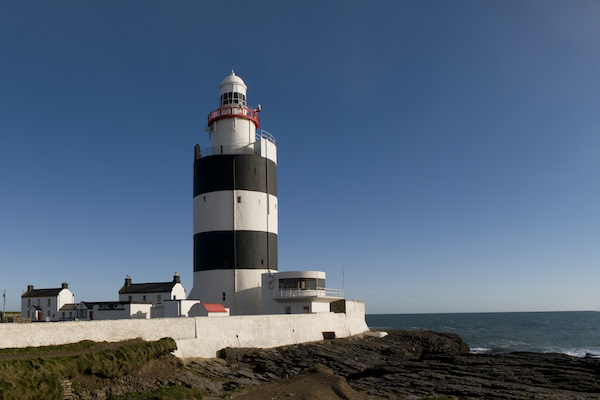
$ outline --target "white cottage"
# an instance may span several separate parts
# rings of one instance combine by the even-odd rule
[[[66,304],[70,304],[74,303],[74,294],[68,288],[68,284],[63,282],[61,288],[39,289],[34,289],[34,285],[28,285],[27,291],[22,294],[21,316],[24,318],[29,318],[33,321],[42,321],[46,322],[53,321],[59,321],[62,317],[62,312],[58,311]]]
[[[136,283],[132,283],[130,276],[127,275],[124,286],[119,290],[119,302],[148,302],[152,304],[151,318],[160,318],[165,316],[165,301],[172,300],[184,300],[186,297],[185,287],[180,283],[180,275],[176,272],[171,282]]]
[[[179,274],[176,271],[172,282],[137,283],[135,285],[128,274],[126,278],[124,286],[119,291],[119,301],[122,302],[130,301],[139,302],[150,302],[154,305],[161,304],[166,300],[172,300],[185,299],[186,295],[185,289],[180,282]]]

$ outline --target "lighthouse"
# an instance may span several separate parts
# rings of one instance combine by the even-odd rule
[[[255,109],[248,107],[247,87],[243,80],[233,72],[219,85],[219,108],[209,113],[206,127],[211,143],[209,148],[195,147],[193,195],[194,268],[193,287],[188,298],[197,299],[204,303],[220,303],[229,308],[232,315],[261,314],[261,274],[277,272],[277,245],[278,223],[276,166],[277,162],[277,150],[275,141],[272,135],[260,129],[259,107]]]

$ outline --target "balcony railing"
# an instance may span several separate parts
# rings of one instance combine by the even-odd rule
[[[214,155],[233,154],[254,154],[258,155],[258,150],[255,149],[255,142],[243,147],[234,145],[232,146],[219,146],[206,148],[201,150],[199,154],[196,155],[196,159],[200,158]]]
[[[260,138],[265,139],[275,145],[275,139],[272,134],[263,130],[255,132],[255,140],[257,141],[247,144],[236,144],[228,146],[219,146],[206,148],[196,153],[196,159],[213,155],[234,154],[251,154],[260,155],[260,145],[261,147]]]
[[[274,136],[270,133],[266,131],[262,130],[260,130],[260,132],[257,131],[255,136],[257,141],[262,138],[263,138],[269,141],[274,144],[276,144]]]
[[[340,298],[344,298],[344,290],[339,289],[316,288],[318,289],[281,289],[273,291],[273,297],[276,299],[300,298],[315,297],[321,297]]]
[[[248,119],[254,122],[257,129],[260,125],[260,119],[257,111],[245,107],[237,106],[230,107],[226,107],[220,108],[211,112],[208,116],[207,121],[207,125],[209,126],[215,121],[224,118],[235,117],[239,117]]]

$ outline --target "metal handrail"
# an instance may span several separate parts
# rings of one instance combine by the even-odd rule
[[[254,142],[246,146],[238,146],[234,145],[228,146],[218,146],[206,148],[200,151],[200,157],[205,157],[214,155],[235,154],[258,154],[258,151],[256,150],[254,144],[257,142]]]
[[[285,298],[308,297],[325,297],[344,298],[344,290],[339,289],[318,288],[314,289],[281,289],[273,291],[273,298]]]
[[[274,144],[276,144],[274,136],[270,133],[266,131],[262,130],[259,131],[261,132],[256,132],[256,140],[263,138],[269,141]]]

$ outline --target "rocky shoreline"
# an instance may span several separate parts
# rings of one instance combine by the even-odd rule
[[[519,353],[501,354],[470,354],[468,345],[457,335],[422,331],[390,331],[388,336],[381,338],[366,335],[267,349],[228,348],[221,351],[220,358],[188,360],[185,366],[173,359],[163,361],[170,363],[161,374],[160,362],[154,369],[147,368],[143,373],[121,380],[119,392],[123,393],[126,389],[147,390],[154,386],[179,384],[201,390],[211,399],[221,398],[248,399],[272,398],[355,399],[414,399],[430,396],[455,396],[459,399],[600,399],[600,358],[578,358],[560,354]],[[87,398],[102,398],[89,392]],[[110,392],[110,386],[103,382],[105,388]]]

